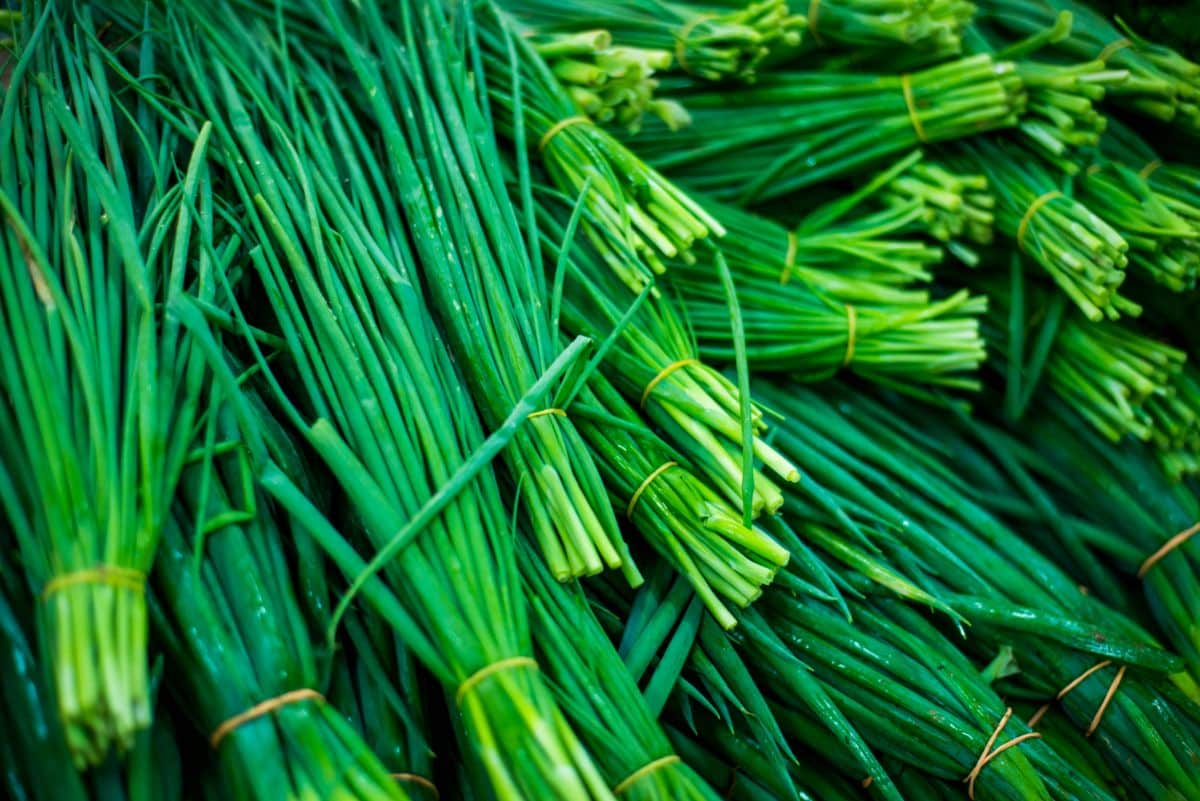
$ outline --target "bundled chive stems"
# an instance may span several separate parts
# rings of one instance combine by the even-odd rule
[[[512,140],[515,148],[533,150],[557,187],[572,198],[584,194],[592,237],[614,234],[640,257],[639,265],[616,268],[624,281],[637,292],[646,286],[654,274],[664,271],[663,259],[687,258],[693,245],[711,235],[721,237],[725,230],[684,193],[581,112],[534,46],[519,35],[519,29],[500,8],[484,5],[476,21],[482,60],[487,70],[491,107],[499,131]]]
[[[184,291],[203,302],[214,298],[213,273],[238,245],[216,218],[206,162],[207,128],[191,143],[140,124],[136,108],[115,93],[122,80],[108,70],[89,10],[36,5],[21,23],[22,56],[9,66],[0,123],[0,214],[3,218],[0,279],[0,331],[6,343],[0,351],[0,504],[12,525],[30,587],[38,595],[40,653],[54,677],[54,693],[74,764],[99,763],[111,749],[124,750],[150,721],[145,583],[180,471],[187,460],[200,401],[210,380],[203,360],[168,308]],[[149,59],[154,42],[141,44],[142,59]]]
[[[873,0],[790,0],[790,6],[795,12],[806,14],[805,45],[822,49],[831,48],[911,49],[931,57],[944,57],[961,53],[963,32],[975,12],[974,4],[965,0],[887,0],[880,2]]]
[[[743,205],[780,197],[820,182],[864,171],[925,143],[941,142],[1015,124],[1025,104],[1025,91],[1012,64],[979,54],[900,76],[817,72],[781,71],[735,93],[702,88],[677,96],[692,115],[693,124],[677,133],[649,127],[632,140],[634,147],[654,166],[693,189]]]
[[[1074,0],[226,0],[159,3],[38,0],[0,15],[0,797],[34,801],[388,801],[859,801],[1200,801],[1200,328],[1200,169],[1188,138],[1200,123],[1200,66]]]
[[[731,2],[678,3],[661,0],[602,0],[577,4],[555,2],[551,0],[505,0],[501,5],[538,32],[578,32],[594,28],[609,31],[617,44],[668,52],[673,55],[673,68],[705,80],[754,77],[756,68],[774,50],[793,48],[800,43],[805,17],[789,13],[787,0],[735,0]]]

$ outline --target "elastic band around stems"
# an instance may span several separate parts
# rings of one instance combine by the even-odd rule
[[[575,115],[561,120],[554,124],[543,136],[539,142],[538,147],[539,154],[543,152],[553,138],[559,133],[569,127],[576,124],[591,123],[590,118],[584,115]]]
[[[53,594],[68,587],[83,584],[107,584],[137,592],[144,591],[146,576],[144,572],[134,569],[110,565],[99,565],[95,567],[55,576],[45,585],[42,594],[42,599],[47,599]]]
[[[1140,580],[1162,559],[1200,532],[1200,521],[1193,526],[1177,534],[1170,539],[1153,554],[1143,561],[1137,572],[1137,576]]]
[[[646,386],[641,397],[639,407],[644,408],[647,400],[655,387],[672,373],[681,368],[690,365],[698,365],[702,363],[696,358],[688,358],[673,362],[662,369]]]
[[[1033,218],[1041,208],[1053,200],[1064,197],[1062,192],[1055,190],[1043,194],[1034,200],[1026,211],[1019,224],[1016,237],[1019,250],[1024,251],[1024,241],[1029,225]]]
[[[630,501],[627,506],[626,517],[631,519],[633,513],[640,498],[645,491],[656,478],[669,469],[678,465],[678,462],[672,460],[665,463],[657,468],[648,475],[634,493]]]
[[[304,688],[287,692],[257,704],[249,709],[230,718],[219,725],[212,733],[209,738],[211,747],[216,749],[222,740],[240,726],[259,718],[285,706],[305,700],[315,700],[323,703],[324,698],[319,692],[309,688]]]
[[[1013,709],[1009,707],[987,741],[982,752],[974,766],[963,780],[968,783],[968,796],[973,801],[975,782],[984,767],[1003,752],[1027,740],[1040,738],[1042,734],[1035,732],[1028,732],[1004,743],[994,749],[991,748],[1013,714]]]
[[[618,796],[638,781],[647,776],[665,767],[682,761],[678,755],[672,754],[653,761],[643,766],[631,774],[614,788],[613,795]]]
[[[1121,50],[1132,46],[1133,42],[1127,38],[1120,38],[1108,44],[1097,56],[1097,60],[1105,62],[1114,55]]]
[[[1122,665],[1110,685],[1100,706],[1097,710],[1084,735],[1089,737],[1096,731],[1124,676],[1127,669],[1127,665]]]
[[[689,74],[692,74],[686,58],[686,47],[689,36],[693,29],[703,22],[715,17],[717,15],[705,13],[706,14],[699,14],[683,26],[675,38],[675,53],[677,61],[683,71]]]
[[[789,281],[795,266],[795,259],[798,249],[798,238],[795,231],[788,231],[787,236],[787,248],[785,257],[784,268],[780,276],[780,285],[786,285]]]
[[[911,75],[907,73],[901,76],[901,84],[906,105],[910,121],[917,135],[919,141],[926,144],[928,140],[917,111],[911,81]]]
[[[818,22],[821,0],[810,0],[807,17],[808,31],[819,46],[825,44],[818,33]]]
[[[411,783],[425,788],[432,792],[435,799],[440,799],[440,792],[434,783],[429,779],[423,776],[416,774],[404,772],[400,772],[390,774],[391,778],[403,782]]]
[[[1147,180],[1156,171],[1163,166],[1163,162],[1158,159],[1154,159],[1145,165],[1139,172],[1139,176]]]
[[[461,683],[456,693],[456,704],[461,705],[463,698],[476,686],[482,681],[495,673],[505,670],[526,667],[536,670],[540,668],[538,664],[532,657],[522,656],[517,656],[499,660],[481,668]]]
[[[852,305],[846,303],[845,307],[847,319],[847,344],[845,354],[842,363],[842,367],[848,366],[853,360],[855,353],[857,321],[857,315],[856,308]]]
[[[567,417],[565,410],[557,408],[547,408],[528,414],[526,419],[530,420],[549,415]]]

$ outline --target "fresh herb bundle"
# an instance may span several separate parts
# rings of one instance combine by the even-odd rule
[[[1025,38],[1053,28],[1062,11],[1069,11],[1073,18],[1070,35],[1053,42],[1053,51],[1075,61],[1101,61],[1111,68],[1129,71],[1129,78],[1111,87],[1109,94],[1113,101],[1122,107],[1156,119],[1175,123],[1188,130],[1200,128],[1200,67],[1172,49],[1145,40],[1126,28],[1115,25],[1100,13],[1073,0],[980,0],[978,17],[983,22],[1018,38]]]
[[[888,50],[900,48],[911,49],[932,60],[961,54],[963,31],[971,20],[975,11],[974,3],[966,0],[790,0],[791,9],[806,14],[806,45],[821,48],[869,49]]]
[[[206,166],[206,128],[191,146],[145,118],[144,106],[128,107],[116,88],[88,8],[37,4],[17,31],[21,56],[11,65],[0,118],[0,263],[0,460],[10,467],[0,490],[0,505],[15,531],[28,581],[40,600],[38,649],[54,674],[54,691],[75,765],[99,763],[111,749],[125,750],[151,719],[144,585],[178,477],[190,451],[198,406],[209,379],[204,361],[179,324],[165,309],[185,291],[209,301],[214,295],[213,273],[236,245],[217,218]],[[140,43],[141,65],[153,65],[153,41]]]
[[[738,92],[717,91],[701,87],[675,94],[692,115],[693,124],[675,133],[650,125],[630,141],[650,164],[690,187],[719,199],[746,205],[780,197],[828,180],[867,170],[925,143],[941,142],[1017,124],[1027,96],[1013,65],[979,54],[903,75],[885,75],[781,70]]]
[[[613,46],[611,33],[603,30],[557,33],[540,33],[530,29],[522,32],[570,95],[575,104],[584,115],[601,124],[612,122],[632,132],[640,130],[643,114],[654,113],[672,130],[687,124],[691,121],[681,105],[674,101],[653,97],[659,81],[653,77],[655,72],[669,68],[673,57],[669,51],[625,46]]]
[[[1131,128],[1119,122],[1114,122],[1101,142],[1101,151],[1104,158],[1135,170],[1139,176],[1145,179],[1158,197],[1175,214],[1187,220],[1195,227],[1200,227],[1200,168],[1170,160],[1163,160],[1155,150]]]
[[[1123,314],[1138,315],[1140,308],[1118,292],[1125,279],[1129,245],[1116,230],[1080,201],[1064,193],[1061,176],[1034,151],[1017,143],[996,138],[980,138],[955,145],[953,164],[964,170],[977,170],[987,175],[990,186],[997,199],[996,226],[1005,236],[1015,240],[1017,248],[1041,265],[1055,282],[1090,320],[1115,319]]]
[[[788,559],[788,552],[761,528],[746,524],[731,504],[740,504],[740,487],[729,484],[720,485],[729,501],[723,499],[692,472],[691,468],[654,433],[603,376],[596,376],[571,409],[579,418],[579,427],[597,458],[615,503],[657,552],[688,581],[714,618],[726,629],[737,624],[726,602],[742,608],[756,600]],[[784,500],[778,490],[760,475],[755,476],[755,506],[774,512]]]
[[[590,217],[584,226],[617,236],[641,257],[637,267],[621,271],[622,279],[637,292],[647,285],[654,274],[664,271],[663,259],[687,256],[694,244],[710,235],[723,236],[724,229],[685,194],[589,118],[580,114],[570,95],[529,41],[520,36],[518,26],[499,8],[487,3],[481,5],[476,23],[480,53],[497,130],[512,141],[516,149],[535,149],[553,183],[570,198],[584,195]]]
[[[746,512],[775,511],[783,500],[776,485],[745,459],[746,449],[775,475],[787,482],[798,480],[798,473],[764,440],[768,427],[762,411],[752,403],[748,391],[699,360],[693,334],[673,303],[667,297],[647,292],[635,297],[606,266],[606,256],[588,241],[573,246],[564,276],[562,323],[567,330],[605,343],[601,370],[631,402],[635,402],[664,433],[665,438],[708,481]],[[556,257],[565,239],[567,204],[549,193],[539,207],[539,225],[546,245]],[[611,239],[599,240],[610,257],[636,262],[636,257]],[[747,482],[752,476],[753,491],[747,495]]]
[[[968,174],[955,172],[936,160],[925,159],[915,162],[891,178],[881,193],[881,201],[893,207],[907,208],[915,201],[921,207],[920,224],[922,232],[942,243],[948,251],[966,265],[974,267],[981,261],[975,248],[991,244],[994,237],[995,199],[989,190],[986,176],[978,173]]]
[[[298,38],[280,39],[258,23],[232,32],[218,28],[212,7],[180,6],[172,32],[185,84],[197,93],[194,103],[211,117],[253,250],[250,258],[288,348],[291,374],[284,388],[282,371],[269,365],[247,337],[274,398],[334,476],[365,535],[380,552],[366,569],[354,550],[281,468],[269,463],[259,469],[260,482],[355,582],[415,655],[454,696],[468,740],[499,798],[612,798],[559,712],[532,658],[527,620],[501,496],[485,460],[463,466],[484,440],[470,399],[421,295],[410,238],[437,230],[414,200],[417,174],[402,124],[332,127],[320,97],[297,97],[293,89],[323,82],[299,79],[305,71],[323,69]],[[382,66],[347,39],[347,28],[356,18],[330,4],[310,6],[314,18],[332,21],[335,36],[348,44],[344,54],[374,112],[386,110],[382,94],[372,106],[370,87],[384,85]],[[584,345],[576,342],[518,404],[506,424],[510,436]],[[448,37],[435,15],[443,12],[427,5],[405,12],[405,35]]]
[[[674,53],[674,68],[711,82],[728,78],[753,79],[757,66],[774,50],[798,46],[805,17],[790,14],[786,0],[743,0],[677,3],[660,0],[591,0],[584,4],[566,4],[552,0],[503,0],[502,5],[539,33],[569,31],[577,32],[597,28],[609,31],[618,44]]]

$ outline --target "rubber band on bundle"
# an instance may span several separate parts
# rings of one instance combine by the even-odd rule
[[[795,266],[795,259],[798,249],[798,239],[797,234],[793,231],[788,231],[787,238],[787,248],[785,257],[784,268],[780,276],[780,283],[786,285],[789,281],[793,270]]]
[[[845,307],[847,319],[847,342],[845,354],[842,363],[842,367],[848,366],[853,360],[855,353],[857,321],[857,315],[856,308],[852,305],[846,303]]]
[[[1123,665],[1118,670],[1105,695],[1103,700],[1093,717],[1085,733],[1086,736],[1091,736],[1098,727],[1120,684],[1128,667]],[[1101,670],[1113,664],[1112,659],[1106,659],[1090,667],[1063,687],[1055,696],[1055,700],[1059,701],[1076,688],[1091,676]],[[1029,720],[1027,724],[1031,729],[1042,719],[1052,704],[1048,703],[1040,707]]]
[[[626,517],[631,519],[632,515],[641,496],[654,480],[669,469],[678,465],[674,460],[666,462],[654,470],[642,481],[641,485],[637,488],[627,506]]]
[[[1160,159],[1154,159],[1145,165],[1139,172],[1139,176],[1144,179],[1149,179],[1151,175],[1164,165]]]
[[[631,774],[614,788],[613,795],[618,796],[641,779],[665,767],[682,761],[678,755],[671,754],[648,763]]]
[[[1177,534],[1171,538],[1153,554],[1143,561],[1137,572],[1137,577],[1141,579],[1160,561],[1176,549],[1200,532],[1200,522]]]
[[[1133,42],[1127,38],[1121,38],[1108,44],[1097,56],[1097,60],[1105,62],[1114,55],[1121,50],[1132,46]]]
[[[550,142],[558,133],[575,124],[590,123],[590,118],[584,115],[575,115],[561,120],[554,124],[543,136],[539,142],[538,149],[539,153],[543,152]]]
[[[675,38],[675,51],[676,59],[679,65],[684,72],[691,74],[691,70],[686,57],[686,47],[689,36],[694,28],[704,22],[717,16],[713,14],[699,14],[682,27]]]
[[[240,726],[264,716],[285,706],[307,700],[324,701],[324,697],[314,689],[304,688],[287,692],[257,704],[249,709],[230,718],[219,725],[212,733],[209,738],[211,747],[216,749],[222,740]]]
[[[696,358],[688,358],[673,362],[662,369],[646,386],[641,397],[639,406],[643,409],[651,393],[657,385],[675,371],[683,367],[690,365],[698,365],[702,363]]]
[[[536,670],[540,667],[535,660],[527,656],[515,656],[492,663],[478,670],[461,683],[456,693],[456,704],[461,705],[463,698],[483,680],[496,673],[506,670],[524,667]]]
[[[1027,740],[1040,738],[1042,734],[1035,732],[1029,732],[1018,736],[1002,744],[995,749],[991,748],[1013,714],[1012,707],[1006,709],[1005,713],[987,741],[982,752],[972,769],[963,780],[968,783],[968,797],[974,801],[974,785],[983,768],[991,761],[1007,750]]]
[[[527,419],[530,420],[545,416],[552,415],[556,416],[567,417],[565,410],[557,408],[548,408],[533,412],[527,415]]]
[[[431,791],[435,799],[440,799],[440,792],[434,783],[429,779],[423,776],[416,774],[404,772],[390,774],[390,777],[398,781],[415,784]]]
[[[810,0],[807,17],[808,31],[819,46],[825,44],[818,33],[818,22],[821,0]]]
[[[1033,218],[1045,205],[1054,200],[1065,196],[1061,192],[1056,190],[1045,193],[1034,200],[1026,211],[1018,226],[1016,239],[1019,248],[1023,253],[1025,248],[1024,242],[1028,227]]]
[[[901,76],[901,84],[906,105],[910,121],[917,135],[919,141],[926,144],[928,141],[925,131],[918,115],[911,81],[911,75],[907,73]]]
[[[136,592],[144,591],[146,576],[144,572],[130,568],[110,565],[99,565],[94,567],[55,576],[48,581],[41,594],[44,600],[53,594],[69,587],[84,584],[106,584]]]

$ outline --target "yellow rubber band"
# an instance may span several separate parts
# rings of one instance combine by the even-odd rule
[[[558,133],[575,124],[590,123],[590,118],[584,115],[578,115],[566,118],[556,123],[544,134],[539,143],[538,148],[539,153],[542,153],[550,142]]]
[[[1036,725],[1049,710],[1051,705],[1048,703],[1041,706],[1031,717],[1027,722],[1027,726],[1032,729],[1036,726]]]
[[[675,371],[683,367],[690,365],[699,365],[701,362],[697,359],[689,358],[676,361],[663,368],[646,386],[642,394],[639,406],[643,409],[651,393],[657,385]]]
[[[565,417],[568,417],[564,410],[557,408],[547,408],[528,414],[527,419],[531,420],[540,417],[550,415]]]
[[[657,468],[646,477],[634,493],[627,506],[626,517],[631,519],[632,515],[641,496],[654,480],[669,469],[678,465],[677,461],[668,461]]]
[[[1093,176],[1100,172],[1104,169],[1104,165],[1097,163],[1089,166],[1086,170],[1086,175],[1089,177]]]
[[[1060,191],[1051,191],[1045,193],[1034,200],[1026,211],[1019,224],[1016,237],[1018,246],[1020,250],[1024,251],[1024,241],[1030,222],[1040,209],[1048,203],[1064,196]]]
[[[1121,50],[1132,46],[1133,42],[1127,38],[1122,38],[1112,42],[1103,49],[1097,56],[1097,60],[1105,62],[1114,55]]]
[[[849,365],[853,359],[855,352],[857,320],[857,313],[854,305],[846,304],[845,308],[847,317],[847,344],[845,354],[841,365],[845,367]]]
[[[656,771],[675,763],[682,762],[681,758],[678,755],[672,754],[650,762],[640,768],[625,779],[616,786],[613,791],[613,796],[618,796],[638,781],[646,776],[651,774]]]
[[[1147,572],[1171,552],[1182,545],[1198,533],[1200,533],[1200,523],[1175,535],[1153,554],[1143,561],[1137,573],[1139,579],[1144,578]]]
[[[1084,681],[1093,674],[1112,664],[1112,660],[1103,660],[1085,671],[1083,673],[1060,690],[1056,696],[1056,700],[1060,700]]]
[[[1013,714],[1012,708],[1007,708],[1003,716],[987,741],[982,752],[974,766],[963,780],[968,783],[968,797],[973,801],[975,782],[984,767],[1003,752],[1025,741],[1042,737],[1040,733],[1034,732],[1025,733],[1004,743],[993,750],[993,745]]]
[[[810,0],[810,3],[807,16],[808,24],[808,31],[818,45],[823,45],[823,41],[818,33],[818,20],[821,0]]]
[[[398,781],[411,783],[425,788],[431,791],[435,799],[440,799],[440,792],[434,783],[426,777],[411,773],[402,772],[390,774],[392,778]]]
[[[780,283],[786,285],[789,281],[795,265],[795,259],[798,248],[798,237],[794,231],[789,231],[787,235],[787,249],[785,258],[784,269],[781,274],[780,279]]]
[[[911,81],[911,74],[905,74],[901,76],[901,84],[906,105],[910,121],[915,131],[920,142],[925,143],[929,142],[926,135],[917,112]]]
[[[1154,159],[1143,167],[1139,172],[1140,177],[1147,179],[1156,171],[1163,166],[1163,162],[1158,159]]]
[[[1124,676],[1127,668],[1127,665],[1122,665],[1110,685],[1102,702],[1084,735],[1089,737],[1096,731]]]
[[[676,59],[679,65],[684,72],[692,74],[686,58],[686,47],[688,38],[693,29],[703,22],[716,17],[714,14],[705,13],[696,16],[681,28],[675,39],[675,51]]]
[[[539,669],[538,663],[530,657],[524,656],[517,656],[500,660],[484,667],[477,671],[465,680],[459,687],[456,693],[456,704],[461,705],[463,698],[476,686],[482,681],[492,675],[501,671],[523,667],[527,667],[535,670]]]
[[[134,569],[108,565],[100,565],[95,567],[56,576],[49,580],[42,591],[43,599],[49,598],[52,594],[72,586],[83,584],[107,584],[137,592],[144,591],[146,577],[145,573]]]
[[[305,688],[288,692],[262,702],[247,710],[230,718],[218,726],[209,737],[212,748],[216,749],[222,740],[240,726],[259,718],[287,705],[306,700],[324,701],[324,697],[314,689]]]

